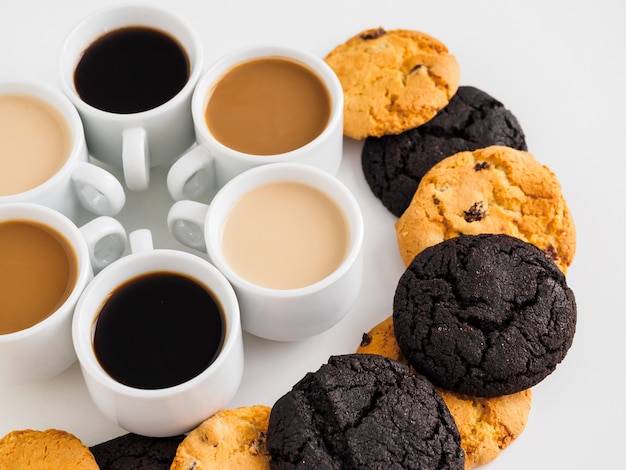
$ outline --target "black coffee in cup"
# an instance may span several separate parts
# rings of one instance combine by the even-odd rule
[[[111,31],[94,41],[84,52],[74,72],[74,84],[77,92],[81,99],[92,106],[104,111],[121,114],[137,113],[155,108],[165,103],[175,96],[187,83],[190,72],[190,61],[184,49],[175,38],[160,30],[142,26],[130,26]]]
[[[170,387],[186,382],[204,371],[218,357],[224,341],[226,326],[223,312],[219,301],[210,290],[193,279],[180,274],[168,272],[152,272],[132,279],[117,288],[108,298],[98,314],[94,330],[93,345],[96,356],[104,370],[118,382],[135,388],[146,389],[157,389]]]

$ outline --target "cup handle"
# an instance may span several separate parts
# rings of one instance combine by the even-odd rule
[[[182,200],[174,203],[168,213],[167,222],[170,233],[181,243],[193,249],[200,251],[206,252],[206,246],[204,236],[204,223],[209,206],[199,202],[188,200]]]
[[[104,169],[88,162],[79,162],[72,176],[72,181],[75,191],[82,206],[91,212],[103,216],[114,216],[118,214],[125,205],[126,199],[124,188],[117,178]]]
[[[180,157],[170,168],[167,175],[167,184],[168,190],[173,199],[177,201],[187,199],[197,200],[206,191],[215,187],[215,176],[214,159],[207,148],[203,145],[197,145]]]
[[[108,216],[99,216],[79,228],[87,244],[91,262],[95,272],[99,271],[121,257],[127,249],[127,235],[125,229],[118,220]]]
[[[146,131],[141,127],[125,129],[122,133],[122,163],[126,185],[130,190],[141,191],[148,189],[150,172],[150,163],[149,150]]]
[[[150,229],[137,229],[129,234],[130,251],[134,254],[137,253],[153,251],[154,247],[152,235]]]

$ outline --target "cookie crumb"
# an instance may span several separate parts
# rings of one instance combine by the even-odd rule
[[[370,344],[372,340],[372,337],[367,333],[363,333],[360,345],[360,347],[364,347]]]

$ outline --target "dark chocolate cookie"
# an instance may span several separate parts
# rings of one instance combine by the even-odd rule
[[[461,151],[469,151],[493,145],[507,146],[519,150],[527,150],[524,133],[516,117],[499,101],[479,89],[469,86],[461,86],[451,99],[447,106],[440,110],[434,118],[426,123],[397,135],[389,135],[381,137],[367,137],[362,150],[362,166],[365,178],[374,194],[390,212],[399,217],[406,210],[424,174],[434,165],[445,158]]]
[[[412,366],[438,386],[457,392],[475,396],[488,397],[510,394],[532,387],[549,375],[564,358],[572,343],[576,324],[576,305],[574,296],[564,276],[552,259],[534,245],[508,235],[480,234],[455,237],[428,248],[418,254],[400,278],[394,298],[393,313],[394,329],[399,346]]]
[[[271,455],[270,468],[275,469],[305,468],[310,469],[389,469],[393,468],[414,469],[464,469],[464,456],[457,427],[447,407],[430,382],[420,375],[410,375],[408,366],[378,355],[362,354],[331,356],[329,362],[313,373],[309,373],[275,403],[271,412],[268,430],[267,443]]]
[[[183,435],[165,438],[152,438],[129,433],[96,445],[90,448],[101,470],[169,470],[179,445],[186,436]]]

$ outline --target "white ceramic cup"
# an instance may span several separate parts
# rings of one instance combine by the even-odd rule
[[[109,419],[128,431],[143,435],[158,437],[177,435],[189,431],[217,411],[227,406],[237,391],[242,377],[244,364],[243,345],[238,302],[232,287],[221,273],[212,265],[198,256],[178,250],[154,249],[150,232],[145,228],[130,233],[131,254],[119,260],[100,272],[84,291],[76,307],[72,330],[74,344],[86,386],[95,405]],[[92,338],[102,304],[118,286],[138,276],[157,271],[165,271],[184,275],[207,287],[220,302],[225,319],[226,329],[223,346],[214,362],[200,374],[182,384],[160,389],[140,389],[125,385],[115,380],[103,369],[95,355]]]
[[[195,140],[190,106],[192,94],[203,68],[203,53],[201,41],[192,27],[181,18],[167,11],[145,5],[128,4],[110,7],[92,14],[79,23],[68,35],[62,47],[60,62],[61,83],[64,91],[77,108],[83,120],[89,152],[96,159],[122,169],[127,187],[132,190],[146,190],[149,185],[150,168],[170,162],[186,151]],[[187,83],[175,96],[165,103],[147,111],[127,114],[112,113],[95,108],[81,99],[74,85],[74,72],[84,50],[102,35],[113,30],[134,25],[150,27],[167,33],[180,42],[190,60],[190,74]]]
[[[256,46],[239,49],[227,55],[209,67],[200,79],[192,97],[192,113],[197,144],[173,164],[168,173],[167,180],[168,190],[175,200],[191,199],[198,200],[204,193],[221,188],[225,183],[243,171],[253,167],[269,163],[284,162],[305,163],[322,169],[334,175],[338,170],[342,159],[343,137],[343,90],[335,73],[322,59],[304,50],[275,46]],[[285,58],[296,61],[313,71],[322,81],[328,90],[331,101],[330,115],[327,126],[319,136],[301,147],[291,151],[275,155],[254,155],[243,153],[225,146],[212,135],[205,121],[205,111],[213,89],[225,73],[237,65],[252,59],[270,58],[272,57]],[[308,112],[303,108],[302,113]]]
[[[61,168],[48,179],[34,188],[18,193],[0,196],[0,203],[23,202],[39,203],[59,211],[74,221],[78,220],[83,208],[98,215],[114,216],[118,214],[125,204],[126,200],[124,189],[120,182],[110,173],[104,169],[89,162],[83,127],[79,114],[66,96],[54,87],[39,81],[6,78],[0,81],[0,95],[7,96],[15,95],[35,98],[46,103],[59,112],[69,127],[71,142],[70,152]],[[38,139],[37,135],[33,133],[29,138]]]
[[[71,338],[71,325],[74,308],[82,291],[93,277],[94,272],[106,266],[120,257],[126,249],[126,232],[117,220],[107,216],[98,217],[79,228],[70,220],[59,212],[41,205],[28,203],[8,203],[0,205],[0,223],[16,220],[23,221],[31,221],[50,227],[65,238],[76,254],[77,264],[77,275],[74,287],[67,299],[54,313],[29,328],[6,334],[0,334],[0,384],[17,384],[41,381],[52,377],[60,373],[76,361],[76,357]]]
[[[309,165],[294,163],[275,163],[247,170],[234,178],[220,189],[209,205],[194,201],[186,200],[175,202],[168,213],[168,227],[177,240],[190,247],[208,253],[209,259],[226,276],[233,286],[239,299],[243,329],[257,336],[273,340],[297,340],[316,335],[328,329],[340,321],[348,312],[357,298],[361,285],[363,269],[362,250],[364,233],[362,215],[358,204],[351,192],[339,179],[329,173]],[[345,216],[349,230],[349,242],[346,255],[338,268],[329,275],[311,285],[289,289],[278,289],[261,286],[246,280],[231,268],[224,255],[222,246],[225,221],[235,203],[250,190],[270,183],[286,181],[300,183],[314,187],[330,197],[339,207]]]

